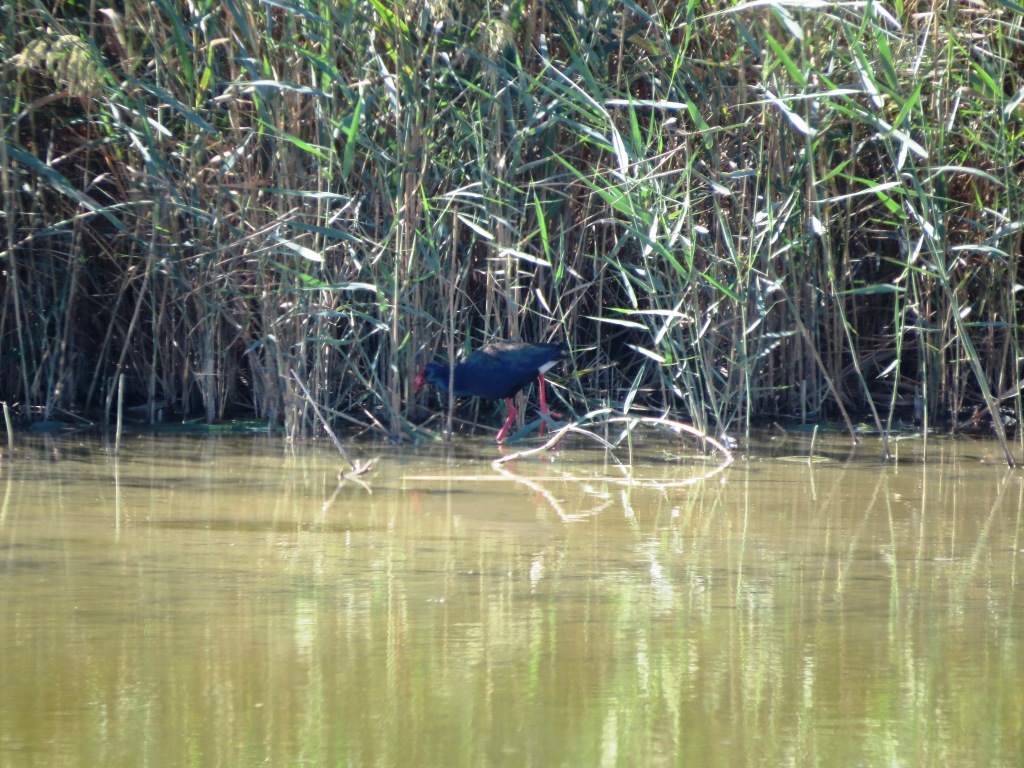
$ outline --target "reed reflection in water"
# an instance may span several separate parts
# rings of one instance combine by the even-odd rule
[[[934,442],[927,465],[906,447],[895,465],[879,465],[876,450],[818,443],[837,460],[810,465],[784,460],[770,444],[707,483],[661,489],[650,484],[699,474],[702,462],[654,444],[634,458],[644,484],[630,486],[591,448],[571,447],[545,460],[515,462],[502,475],[489,465],[493,444],[466,440],[450,454],[371,447],[383,456],[364,487],[336,487],[337,457],[324,446],[297,447],[289,454],[272,438],[193,440],[145,437],[130,442],[116,464],[103,442],[73,438],[26,439],[0,477],[0,765],[338,765],[455,766],[811,765],[1016,766],[1022,763],[1024,623],[1017,574],[1021,552],[1022,482],[998,464],[998,449],[987,444]]]

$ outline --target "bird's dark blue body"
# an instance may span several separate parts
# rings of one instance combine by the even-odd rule
[[[513,396],[527,386],[539,375],[553,367],[569,348],[566,344],[549,344],[506,342],[494,342],[475,351],[464,361],[455,366],[453,388],[454,396],[474,396],[489,400],[505,399]],[[426,382],[431,383],[447,393],[449,384],[449,365],[433,363],[426,366],[422,374]]]

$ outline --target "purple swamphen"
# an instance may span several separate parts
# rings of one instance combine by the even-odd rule
[[[473,396],[488,400],[505,399],[508,415],[495,440],[501,444],[517,414],[511,398],[526,386],[536,377],[539,385],[540,413],[545,416],[551,415],[546,400],[544,373],[558,363],[568,350],[568,344],[497,341],[477,349],[454,368],[453,391],[454,396]],[[450,366],[431,362],[418,374],[413,383],[414,391],[418,392],[430,382],[446,393],[449,386]]]

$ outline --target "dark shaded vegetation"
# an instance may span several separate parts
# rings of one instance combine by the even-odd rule
[[[333,417],[401,438],[426,416],[426,399],[412,397],[411,379],[426,361],[451,358],[494,338],[570,341],[575,362],[556,394],[576,414],[605,403],[616,410],[689,419],[706,431],[740,430],[761,418],[868,420],[883,431],[902,425],[993,428],[1021,419],[1021,229],[1024,213],[1024,15],[1016,3],[746,4],[537,0],[507,4],[449,0],[164,4],[129,1],[116,7],[13,5],[5,28],[1,118],[4,233],[0,319],[0,395],[22,420],[58,418],[67,412],[109,419],[119,376],[143,420],[164,412],[211,422],[248,414],[297,436],[310,431],[314,418],[296,376]]]

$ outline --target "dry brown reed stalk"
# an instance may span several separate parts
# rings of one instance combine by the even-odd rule
[[[8,446],[8,456],[13,459],[15,446],[14,439],[14,431],[9,406],[7,401],[3,401],[2,406],[6,433]]]
[[[117,394],[117,404],[114,457],[120,456],[121,450],[121,443],[123,427],[124,403],[124,373],[118,377]]]

